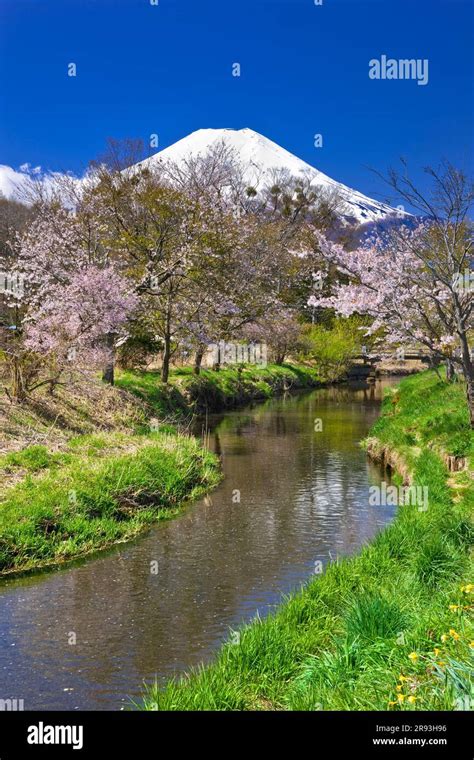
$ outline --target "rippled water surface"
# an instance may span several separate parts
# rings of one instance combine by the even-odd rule
[[[208,658],[239,622],[268,612],[284,593],[296,588],[313,573],[315,562],[354,552],[393,518],[394,507],[369,507],[368,488],[380,482],[381,474],[357,445],[379,414],[382,382],[364,390],[345,387],[326,389],[268,402],[211,419],[210,446],[222,456],[225,479],[209,497],[191,505],[176,519],[161,523],[136,541],[59,571],[4,582],[0,587],[0,697],[24,699],[25,709],[118,709],[139,693],[142,682],[166,678]]]

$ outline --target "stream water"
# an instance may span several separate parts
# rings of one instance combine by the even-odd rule
[[[383,478],[379,468],[369,462],[359,444],[379,414],[383,386],[395,382],[389,378],[366,388],[340,386],[278,399],[209,419],[209,446],[221,456],[225,478],[213,494],[186,507],[178,518],[160,523],[137,540],[60,570],[3,581],[0,585],[0,698],[24,699],[24,709],[119,709],[139,696],[143,682],[162,681],[212,657],[218,647],[241,622],[269,612],[287,592],[298,588],[315,570],[315,563],[355,552],[393,518],[396,507],[369,506],[368,489]]]

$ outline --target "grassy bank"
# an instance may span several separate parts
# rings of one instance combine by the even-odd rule
[[[202,370],[199,376],[194,375],[192,368],[175,369],[171,372],[169,385],[161,384],[159,372],[118,372],[117,385],[144,400],[158,417],[177,417],[191,413],[202,414],[209,412],[219,412],[258,400],[264,400],[288,391],[314,387],[320,385],[317,373],[313,368],[303,365],[285,364],[283,365],[269,365],[264,368],[249,366],[241,369],[226,367],[217,372],[212,370]]]
[[[63,452],[51,453],[43,446],[29,447],[21,452],[7,455],[1,465],[8,470],[20,468],[29,472],[19,483],[6,491],[0,507],[0,572],[24,570],[64,561],[133,537],[152,522],[172,516],[184,500],[193,498],[214,486],[219,480],[218,459],[202,448],[195,438],[158,431],[142,437],[124,434],[99,434],[72,439]]]
[[[164,689],[147,688],[143,706],[149,710],[252,710],[435,710],[469,709],[473,695],[471,679],[474,631],[472,621],[473,567],[469,552],[472,541],[472,511],[474,503],[474,484],[469,466],[474,438],[468,427],[462,388],[441,383],[432,373],[407,378],[385,401],[382,415],[367,443],[375,455],[391,456],[413,485],[428,486],[428,510],[420,511],[417,506],[400,506],[396,520],[357,556],[330,563],[319,576],[282,604],[273,616],[247,624],[223,646],[212,665],[190,672],[185,679],[169,683]],[[444,461],[445,453],[464,458],[467,469],[449,474]]]
[[[150,424],[148,407],[133,395],[90,378],[57,390],[54,396],[38,393],[21,404],[1,403],[0,415],[0,575],[35,569],[69,560],[132,538],[153,522],[175,515],[182,503],[212,488],[221,478],[218,459],[201,447],[197,440],[155,420]]]

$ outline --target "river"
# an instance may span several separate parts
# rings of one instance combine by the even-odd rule
[[[163,681],[209,659],[238,623],[269,612],[285,594],[298,588],[317,568],[338,557],[355,552],[393,518],[396,507],[369,506],[368,489],[383,478],[378,467],[369,462],[359,443],[378,416],[383,387],[395,381],[388,378],[364,389],[342,386],[289,396],[210,418],[209,446],[222,457],[224,480],[212,494],[186,507],[176,519],[162,522],[137,540],[58,570],[6,580],[0,583],[0,698],[24,699],[24,709],[119,709],[139,697],[143,682]]]

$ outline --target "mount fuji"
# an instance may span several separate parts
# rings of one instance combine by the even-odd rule
[[[244,180],[257,190],[267,184],[275,170],[288,172],[294,178],[308,178],[313,186],[337,193],[344,205],[343,217],[347,220],[361,224],[372,222],[380,222],[390,217],[400,216],[400,211],[381,202],[370,198],[329,177],[269,139],[249,128],[239,129],[208,129],[196,131],[139,163],[141,167],[153,168],[161,165],[165,168],[168,162],[178,164],[186,158],[203,156],[216,144],[223,143],[234,151],[244,167]]]

